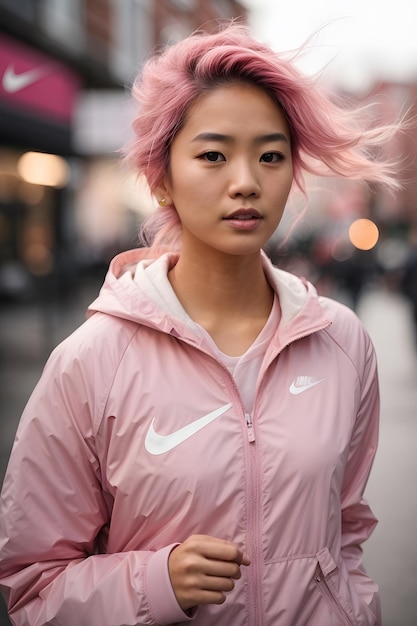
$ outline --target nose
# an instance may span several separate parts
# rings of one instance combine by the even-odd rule
[[[235,163],[231,169],[231,174],[229,186],[229,193],[231,197],[257,197],[260,192],[260,185],[253,165],[249,162],[245,160],[240,160]]]

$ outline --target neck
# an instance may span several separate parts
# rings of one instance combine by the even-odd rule
[[[273,292],[265,276],[260,253],[258,252],[252,255],[245,256],[231,255],[215,256],[211,258],[191,257],[186,254],[181,253],[176,266],[169,272],[169,278],[175,292],[188,314],[196,321],[213,318],[230,319],[236,317],[268,317],[273,302]]]

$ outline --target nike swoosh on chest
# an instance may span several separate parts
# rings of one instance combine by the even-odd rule
[[[156,432],[154,425],[156,418],[153,418],[147,432],[145,440],[145,447],[148,452],[153,455],[159,455],[168,452],[199,432],[201,430],[228,411],[233,405],[229,403],[195,420],[183,427],[166,435],[161,435]]]

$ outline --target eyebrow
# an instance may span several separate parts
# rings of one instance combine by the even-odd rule
[[[234,140],[232,136],[213,132],[204,132],[193,138],[192,142],[205,141],[217,141],[225,143],[230,143]],[[255,143],[261,144],[271,142],[282,142],[289,143],[289,139],[285,134],[280,132],[276,132],[258,136],[255,139]]]

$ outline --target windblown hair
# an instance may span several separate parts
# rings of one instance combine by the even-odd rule
[[[126,148],[126,158],[137,173],[145,176],[152,193],[169,171],[170,159],[170,146],[176,134],[184,125],[189,107],[201,95],[219,86],[239,82],[256,86],[270,94],[286,115],[291,135],[294,184],[305,194],[303,171],[326,176],[339,176],[376,183],[382,183],[394,188],[399,186],[395,178],[395,164],[378,156],[379,148],[383,147],[395,132],[395,125],[369,127],[370,115],[366,108],[348,108],[336,97],[331,97],[319,83],[319,79],[303,75],[294,64],[297,53],[292,55],[276,53],[268,46],[252,38],[246,26],[233,22],[222,26],[217,33],[209,34],[200,31],[152,56],[148,59],[133,86],[132,93],[138,104],[137,116],[133,123],[134,139]],[[142,238],[148,243],[180,246],[181,228],[175,208],[171,206],[157,209],[142,227]]]

